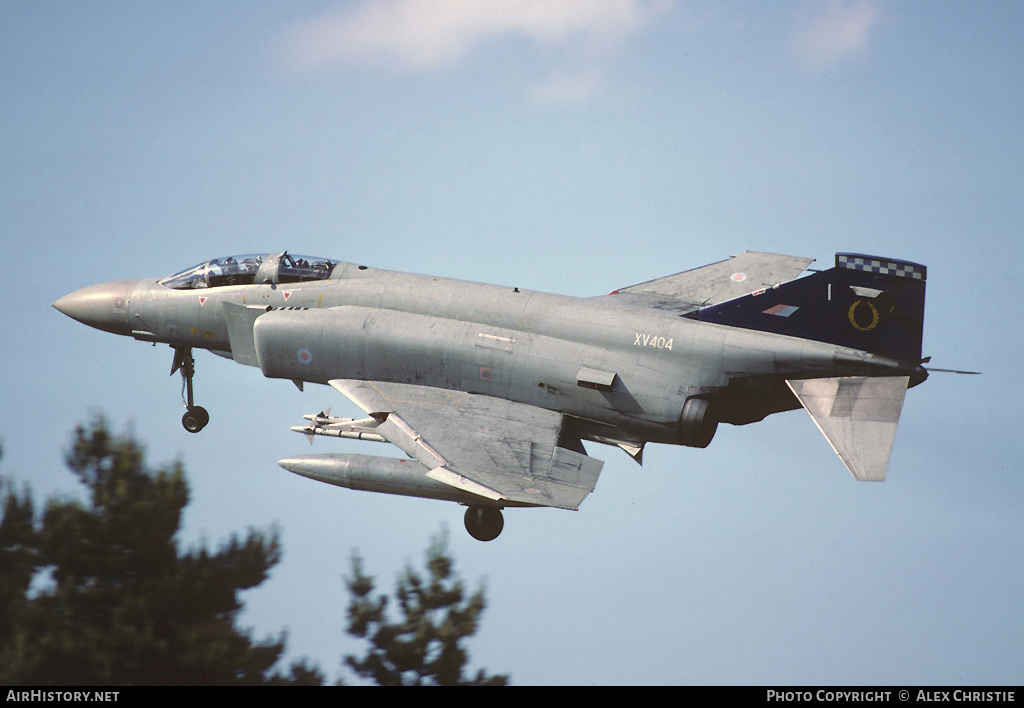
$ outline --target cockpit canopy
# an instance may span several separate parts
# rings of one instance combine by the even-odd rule
[[[292,255],[285,252],[280,254],[255,254],[231,256],[205,261],[160,281],[166,287],[181,290],[211,288],[232,285],[290,283],[329,279],[337,262],[324,258]]]

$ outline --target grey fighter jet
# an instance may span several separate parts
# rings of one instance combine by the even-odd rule
[[[454,501],[466,506],[465,525],[475,539],[492,540],[502,531],[504,507],[547,506],[575,510],[595,487],[604,462],[588,456],[582,441],[618,446],[639,463],[647,442],[707,447],[720,423],[747,425],[774,413],[804,407],[853,476],[859,480],[884,480],[906,389],[928,378],[921,353],[926,267],[897,259],[839,253],[833,267],[801,276],[814,259],[748,251],[714,264],[585,299],[392,271],[287,252],[217,258],[162,279],[116,281],[83,288],[54,302],[56,310],[95,328],[174,348],[172,372],[181,371],[186,411],[181,422],[193,434],[206,426],[210,415],[193,401],[194,349],[199,347],[261,370],[265,377],[331,386],[366,412],[362,418],[332,417],[328,408],[294,429],[310,437],[329,436],[393,443],[408,459],[336,453],[289,457],[278,464],[299,475],[347,488]]]

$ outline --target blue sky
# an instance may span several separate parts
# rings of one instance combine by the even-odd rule
[[[0,349],[2,472],[30,482],[38,500],[75,489],[61,459],[74,425],[99,412],[145,441],[152,464],[183,460],[194,491],[181,542],[215,544],[248,527],[280,526],[286,555],[265,586],[247,595],[243,622],[261,636],[288,629],[291,654],[313,658],[333,679],[344,653],[359,649],[344,634],[344,575],[354,548],[386,591],[405,563],[419,564],[431,535],[446,528],[458,571],[471,587],[485,578],[489,605],[471,649],[473,663],[523,684],[1019,684],[1024,673],[1024,482],[1021,477],[1019,277],[1024,151],[1024,7],[1018,2],[926,3],[856,0],[725,3],[676,0],[277,2],[79,3],[0,1],[0,231],[7,263],[6,345]],[[288,431],[306,413],[349,406],[327,387],[295,387],[200,352],[195,393],[213,420],[197,437],[180,429],[180,379],[168,377],[172,351],[84,328],[49,307],[62,294],[98,281],[168,275],[212,256],[286,250],[383,267],[588,297],[755,249],[811,257],[827,268],[837,250],[870,253],[925,263],[929,277],[924,349],[934,366],[982,370],[980,378],[937,374],[909,393],[885,484],[855,483],[802,410],[778,415],[750,427],[722,426],[708,450],[649,446],[642,468],[613,448],[590,447],[606,463],[599,485],[578,511],[509,510],[501,538],[483,545],[465,535],[458,505],[353,492],[298,478],[277,467],[276,460],[309,450],[304,438]],[[313,451],[382,451],[354,441],[318,441]]]

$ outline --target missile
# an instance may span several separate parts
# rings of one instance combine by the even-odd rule
[[[382,421],[378,418],[370,417],[362,419],[342,418],[329,416],[330,409],[315,415],[303,415],[304,419],[311,421],[312,425],[300,426],[292,426],[291,430],[305,435],[308,441],[312,444],[314,436],[319,435],[382,442],[387,442],[385,438],[373,431]]]

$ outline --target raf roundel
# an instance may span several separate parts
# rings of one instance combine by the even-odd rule
[[[313,359],[313,356],[310,350],[304,348],[297,351],[297,359],[300,364],[307,365],[311,363]]]
[[[740,272],[736,272],[731,275],[729,279],[733,282],[738,283],[745,281],[747,277],[746,273]]]

